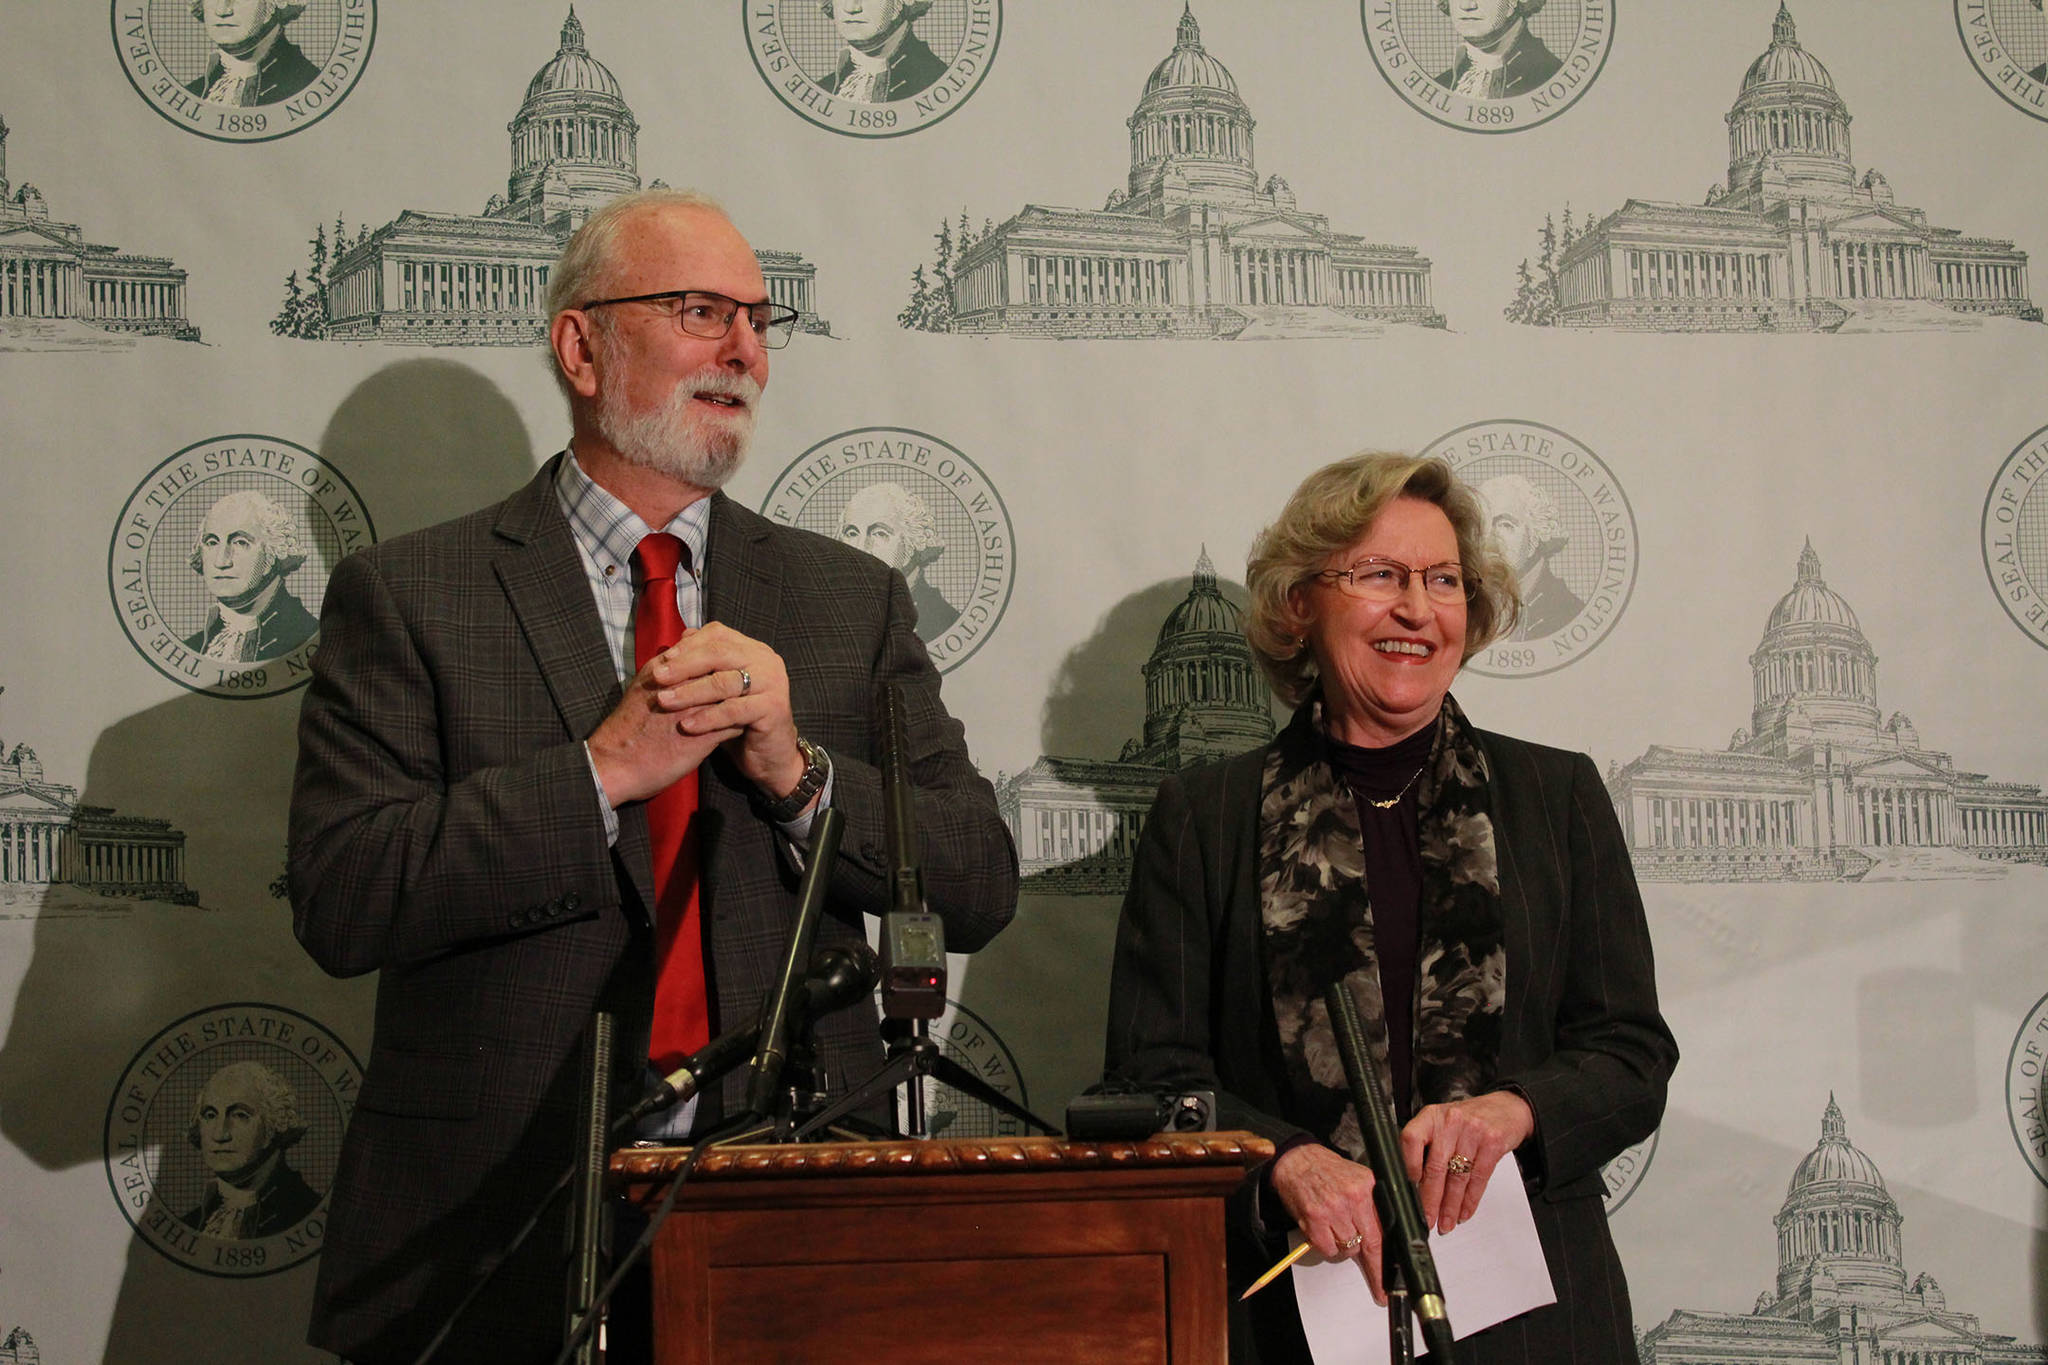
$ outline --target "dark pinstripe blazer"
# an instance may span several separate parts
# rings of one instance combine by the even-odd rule
[[[1467,1339],[1461,1359],[1476,1362],[1635,1362],[1626,1286],[1603,1215],[1601,1164],[1656,1128],[1678,1052],[1657,1007],[1650,940],[1632,869],[1609,799],[1589,757],[1480,731],[1489,766],[1508,967],[1499,1079],[1528,1097],[1538,1128],[1522,1155],[1538,1191],[1531,1202],[1561,1302]],[[1149,1088],[1219,1090],[1219,1126],[1246,1128],[1281,1141],[1298,1133],[1268,994],[1258,897],[1257,817],[1266,748],[1167,778],[1143,832],[1117,938],[1110,997],[1105,1070]],[[1239,1311],[1233,1292],[1232,1359],[1265,1362],[1308,1360],[1285,1278]],[[1231,1278],[1240,1288],[1286,1250],[1283,1232],[1264,1227],[1251,1189],[1232,1217]]]
[[[355,1360],[410,1359],[571,1158],[579,1048],[592,1008],[606,1003],[643,1035],[650,994],[651,865],[644,807],[622,808],[618,846],[610,849],[582,743],[621,694],[576,546],[555,495],[552,461],[528,486],[494,508],[369,549],[338,564],[327,591],[314,678],[304,701],[291,821],[290,881],[296,933],[318,964],[338,976],[380,970],[371,1058],[340,1157],[310,1339]],[[900,576],[871,557],[808,532],[773,524],[717,495],[709,524],[706,614],[774,647],[786,661],[798,729],[831,753],[845,830],[819,946],[861,937],[863,915],[887,908],[883,802],[870,719],[880,685],[903,683],[926,889],[956,951],[977,949],[1011,917],[1016,897],[1016,858],[988,784],[970,764],[961,726],[947,715]],[[776,970],[797,883],[743,777],[719,754],[702,771],[704,898],[716,1028],[751,1019]],[[549,1359],[561,1326],[562,1235],[548,1230],[465,1316],[463,1330],[437,1360]],[[864,1077],[882,1058],[872,1004],[820,1022],[819,1065],[832,1079]],[[623,1072],[640,1071],[632,1039],[621,1046]],[[743,1076],[725,1088],[734,1109]]]

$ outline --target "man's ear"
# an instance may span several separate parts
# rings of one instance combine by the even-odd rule
[[[572,391],[585,398],[594,398],[598,392],[597,355],[593,319],[580,309],[565,309],[555,316],[549,328],[550,343],[556,362]]]

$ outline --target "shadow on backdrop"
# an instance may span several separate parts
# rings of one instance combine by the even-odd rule
[[[1041,756],[1017,774],[998,774],[998,801],[1018,846],[1024,883],[1014,924],[974,958],[961,998],[1016,1054],[1032,1059],[1027,1090],[1036,1112],[1058,1123],[1071,1096],[1100,1080],[1110,967],[1118,917],[1137,839],[1161,780],[1172,771],[1256,748],[1274,735],[1273,697],[1243,638],[1239,620],[1245,595],[1241,585],[1219,581],[1204,550],[1191,577],[1158,582],[1119,600],[1067,654],[1054,675],[1041,714]]]
[[[54,887],[39,908],[33,948],[0,1057],[0,1133],[47,1171],[100,1162],[110,1099],[140,1049],[169,1024],[189,1013],[229,1002],[261,1002],[306,1014],[366,1056],[373,994],[368,979],[337,983],[320,972],[298,947],[274,882],[282,876],[300,690],[258,700],[238,701],[191,693],[129,717],[106,729],[94,745],[79,804],[166,818],[186,835],[185,884],[198,894],[198,905],[99,897],[77,886]],[[525,483],[535,466],[530,438],[516,409],[492,381],[456,361],[418,358],[387,365],[353,390],[329,420],[318,453],[354,484],[381,540],[488,505]],[[314,1261],[252,1284],[245,1274],[197,1273],[173,1261],[135,1236],[103,1359],[107,1365],[151,1365],[175,1359],[274,1361],[324,1358],[302,1345]],[[340,1135],[332,1122],[292,1149],[291,1164],[324,1197]],[[196,1154],[170,1141],[143,1165],[189,1176]],[[175,1091],[188,1106],[199,1078],[187,1078]]]

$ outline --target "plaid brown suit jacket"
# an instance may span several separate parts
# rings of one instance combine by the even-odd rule
[[[1648,927],[1621,831],[1591,759],[1481,730],[1478,738],[1488,760],[1508,967],[1498,1079],[1525,1095],[1537,1118],[1537,1133],[1527,1146],[1535,1217],[1560,1301],[1461,1341],[1460,1360],[1480,1365],[1635,1362],[1627,1287],[1604,1217],[1601,1165],[1656,1128],[1678,1051],[1658,1008]],[[1268,990],[1259,907],[1257,821],[1266,748],[1167,778],[1145,825],[1120,923],[1110,993],[1106,1062],[1108,1074],[1160,1090],[1218,1090],[1218,1127],[1251,1129],[1281,1142],[1302,1131],[1290,1094]],[[1232,1295],[1232,1360],[1266,1365],[1309,1360],[1285,1278],[1243,1305]],[[1249,1188],[1230,1226],[1230,1281],[1239,1290],[1287,1250],[1284,1230],[1265,1227]]]
[[[290,830],[290,881],[296,933],[316,962],[336,976],[380,971],[370,1065],[341,1151],[309,1339],[358,1362],[411,1358],[571,1159],[580,1047],[593,1008],[613,1007],[640,1039],[622,1044],[622,1085],[637,1083],[651,992],[651,864],[644,808],[622,808],[617,847],[607,847],[597,791],[581,744],[622,694],[576,547],[553,490],[553,461],[528,486],[494,508],[369,549],[337,565],[327,591],[314,679],[304,700]],[[835,803],[847,821],[819,946],[862,937],[862,916],[887,909],[884,809],[871,716],[882,684],[903,684],[926,890],[957,952],[981,947],[1014,913],[1017,862],[989,786],[970,763],[961,726],[946,714],[901,576],[871,557],[805,531],[776,525],[716,495],[708,548],[706,615],[776,648],[787,664],[797,728],[833,755]],[[745,779],[719,754],[701,770],[704,893],[715,1029],[751,1019],[776,973],[798,883]],[[440,1361],[550,1359],[561,1329],[562,1234],[547,1228],[470,1310]],[[831,1082],[863,1078],[882,1058],[872,1003],[820,1022],[817,1060]],[[732,1077],[725,1103],[736,1110],[744,1077]]]

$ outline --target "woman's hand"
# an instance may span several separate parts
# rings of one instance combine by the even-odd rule
[[[1485,1188],[1500,1160],[1527,1140],[1535,1131],[1534,1114],[1523,1097],[1510,1091],[1495,1091],[1453,1103],[1424,1106],[1409,1122],[1400,1134],[1404,1160],[1410,1177],[1418,1182],[1423,1220],[1445,1234],[1475,1214]]]
[[[1285,1152],[1275,1161],[1270,1178],[1274,1190],[1314,1249],[1326,1259],[1335,1260],[1356,1256],[1361,1263],[1376,1303],[1386,1303],[1381,1283],[1381,1231],[1371,1198],[1375,1180],[1371,1170],[1318,1143],[1304,1143]]]

